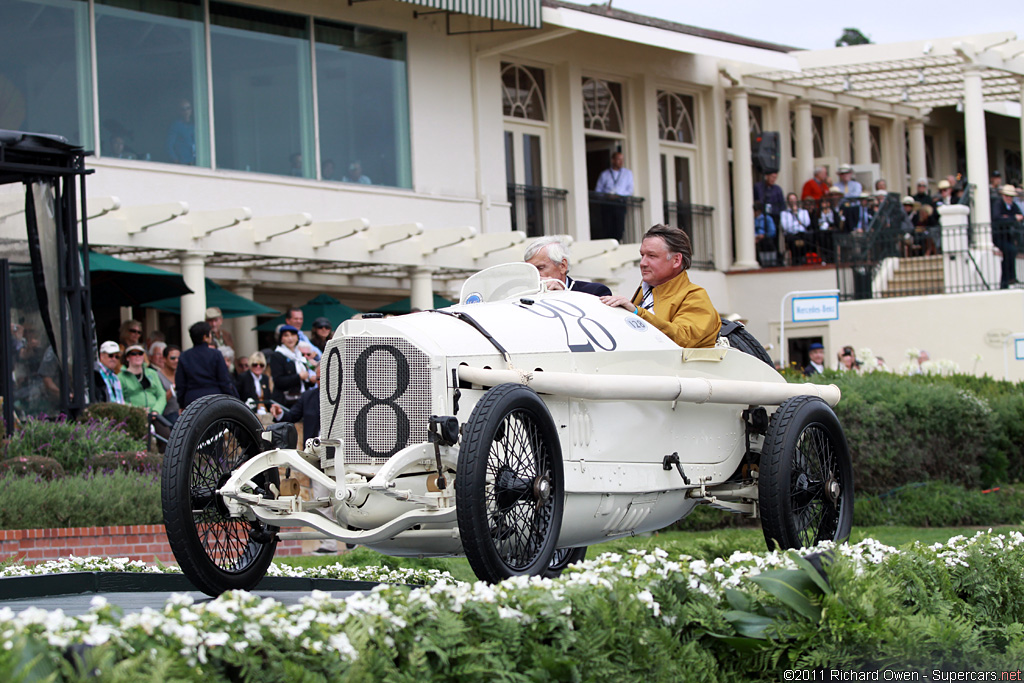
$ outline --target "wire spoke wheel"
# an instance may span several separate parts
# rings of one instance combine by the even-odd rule
[[[587,552],[587,546],[559,548],[554,551],[548,566],[543,575],[549,578],[554,578],[561,574],[568,566],[575,564],[584,560]]]
[[[549,564],[560,529],[564,495],[560,448],[553,422],[542,400],[530,388],[508,384],[492,388],[478,403],[465,426],[455,484],[458,522],[464,548],[472,568],[479,578],[491,582],[521,574],[542,574]]]
[[[765,539],[769,547],[795,548],[812,546],[824,540],[841,541],[848,537],[852,526],[854,488],[851,462],[846,440],[838,420],[827,404],[815,397],[802,396],[786,400],[773,415],[766,435],[759,468],[759,505]]]
[[[242,404],[232,397],[219,395],[201,398],[188,407],[176,424],[168,443],[162,476],[162,491],[164,519],[171,548],[182,570],[196,586],[213,596],[232,589],[251,589],[261,580],[276,550],[276,529],[257,520],[231,516],[223,499],[217,493],[235,470],[262,450],[260,421]],[[259,474],[245,486],[246,491],[269,497],[273,495],[270,485],[280,481],[275,467]]]

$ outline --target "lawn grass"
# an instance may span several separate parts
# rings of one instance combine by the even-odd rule
[[[588,558],[606,552],[624,553],[633,548],[648,550],[659,547],[674,555],[682,553],[704,559],[726,557],[736,551],[762,552],[766,548],[761,528],[733,528],[699,532],[679,531],[666,531],[640,537],[624,538],[594,546],[588,552]],[[311,567],[340,563],[345,566],[386,566],[396,568],[403,567],[449,571],[458,580],[471,581],[477,580],[465,558],[398,558],[385,556],[363,547],[358,547],[351,551],[335,556],[310,556],[279,558],[279,562],[294,566]],[[851,534],[851,542],[857,542],[867,538],[873,538],[885,544],[897,547],[916,541],[928,544],[945,541],[954,536],[961,535],[971,536],[981,529],[973,527],[927,528],[893,526],[856,527]],[[1007,533],[1011,531],[1024,531],[1024,526],[992,527],[993,533]]]

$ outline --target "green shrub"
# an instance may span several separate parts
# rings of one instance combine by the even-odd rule
[[[147,524],[161,523],[162,519],[159,475],[117,471],[109,474],[84,474],[47,482],[7,474],[0,477],[0,529],[59,528]]]
[[[1024,442],[1012,442],[1013,436],[1022,427],[1013,421],[1015,416],[1024,417],[1024,405],[1012,384],[1001,387],[992,380],[965,377],[903,376],[880,372],[864,374],[827,372],[810,380],[819,383],[835,383],[844,394],[836,409],[850,446],[857,490],[868,493],[880,493],[911,482],[926,480],[939,480],[972,488],[1019,480],[1023,471],[1011,468],[1010,463],[1024,461],[1021,455]]]
[[[117,470],[147,473],[159,473],[162,466],[163,456],[159,454],[145,451],[128,451],[126,452],[113,452],[100,454],[92,457],[86,462],[86,469],[95,472],[107,472]]]
[[[91,420],[107,420],[122,426],[123,430],[136,439],[145,441],[149,430],[149,424],[146,410],[139,407],[125,404],[109,403],[96,403],[86,407],[79,418],[80,421],[87,422]]]
[[[21,456],[16,458],[11,458],[0,461],[0,476],[9,473],[18,476],[28,476],[48,480],[59,479],[64,476],[63,467],[55,459],[43,456]]]
[[[119,424],[107,419],[92,418],[78,422],[70,421],[63,416],[55,420],[28,418],[22,425],[22,429],[13,435],[7,449],[7,458],[39,455],[53,458],[59,462],[67,474],[80,472],[90,458],[105,452],[145,450],[145,445],[141,440],[134,438],[121,429]]]
[[[969,490],[935,481],[907,485],[879,495],[859,496],[855,503],[854,524],[858,526],[904,526],[927,527],[987,526],[1024,523],[1024,491],[1004,487],[986,492],[979,490]]]

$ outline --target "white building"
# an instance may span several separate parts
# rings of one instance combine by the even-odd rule
[[[750,137],[735,130],[780,132],[780,186],[797,192],[816,166],[850,163],[866,183],[882,177],[902,196],[920,176],[935,182],[960,168],[984,187],[991,168],[1020,179],[1020,110],[1024,47],[1007,33],[914,43],[808,52],[617,11],[550,0],[317,1],[228,3],[208,0],[4,0],[0,5],[0,128],[59,134],[97,152],[90,160],[88,239],[97,249],[181,272],[196,294],[182,298],[182,328],[203,316],[203,277],[279,310],[325,292],[362,311],[411,294],[415,305],[428,308],[432,291],[452,295],[467,272],[521,257],[527,234],[568,234],[574,238],[574,276],[605,281],[618,293],[630,294],[638,282],[636,240],[653,222],[679,222],[693,233],[695,281],[707,288],[720,311],[739,313],[777,358],[781,300],[788,291],[832,289],[847,276],[828,265],[760,270],[754,252]],[[953,358],[963,369],[1002,375],[1003,338],[1024,328],[1022,290],[844,301],[838,322],[786,324],[786,338],[821,338],[832,352],[845,343],[869,347],[893,361],[909,346],[927,346],[933,358]],[[636,181],[622,245],[599,237],[605,210],[589,196],[612,151],[622,151]],[[252,317],[229,321],[242,353],[257,348]],[[987,224],[988,202],[975,202],[974,223]],[[992,251],[974,230],[971,248]]]

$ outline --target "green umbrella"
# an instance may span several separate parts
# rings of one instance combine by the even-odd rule
[[[124,306],[135,306],[158,300],[172,295],[176,297],[192,293],[181,275],[139,263],[124,260],[105,254],[89,251],[89,267],[91,287],[91,296],[93,304]]]
[[[224,318],[272,314],[278,311],[231,292],[219,286],[210,279],[205,279],[207,306],[220,308]],[[180,314],[181,307],[180,297],[176,297],[149,302],[146,306],[167,312]]]
[[[407,297],[400,300],[374,310],[374,312],[389,314],[406,314],[411,312],[411,298]],[[443,308],[455,305],[455,302],[451,301],[440,295],[435,293],[433,296],[432,308],[436,309]]]
[[[303,311],[304,327],[308,329],[312,326],[312,321],[319,317],[326,317],[332,323],[332,329],[336,329],[344,321],[352,317],[360,312],[325,294],[321,294],[309,301],[304,305],[300,307]],[[254,329],[272,332],[278,325],[285,323],[285,315],[281,315],[261,324]]]

